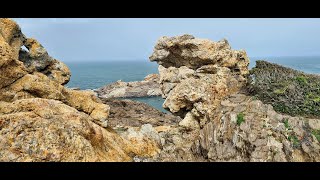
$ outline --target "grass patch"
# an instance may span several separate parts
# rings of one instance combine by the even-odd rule
[[[238,114],[237,117],[237,125],[239,125],[240,127],[241,123],[245,122],[244,115],[242,112]]]
[[[305,85],[309,84],[308,83],[308,81],[306,77],[302,75],[300,75],[296,77],[295,80],[299,83]]]
[[[288,137],[289,138],[287,139],[293,143],[293,147],[297,147],[296,148],[300,146],[300,143],[298,139],[295,135],[289,135]]]
[[[286,129],[290,129],[290,126],[288,122],[288,119],[285,119],[284,122],[283,122]]]
[[[314,135],[318,141],[319,143],[320,141],[320,130],[313,130],[312,133]]]

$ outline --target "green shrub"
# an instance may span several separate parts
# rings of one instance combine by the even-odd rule
[[[292,142],[293,143],[293,147],[297,148],[298,147],[300,146],[300,143],[298,139],[295,135],[289,135],[288,138],[288,140]]]
[[[320,143],[320,130],[313,130],[312,133],[316,138]]]
[[[284,123],[286,129],[290,129],[290,126],[288,122],[288,119],[286,119],[285,118]]]
[[[285,113],[294,116],[299,115],[309,117],[320,117],[320,76],[318,75],[308,74],[272,63],[264,61],[257,61],[256,66],[250,71],[249,86],[249,90],[252,95],[257,97],[262,101],[267,104],[271,104],[277,112]]]
[[[245,122],[244,115],[242,112],[238,114],[237,117],[237,125],[241,125],[242,122]]]

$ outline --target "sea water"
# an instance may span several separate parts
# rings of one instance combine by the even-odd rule
[[[147,60],[115,61],[109,60],[104,61],[99,61],[73,62],[65,63],[69,66],[72,75],[71,80],[66,86],[71,87],[78,87],[82,89],[96,89],[116,81],[121,80],[126,82],[133,81],[139,81],[143,80],[146,75],[154,73],[158,73],[158,66],[155,62],[151,62]],[[320,74],[320,57],[314,56],[316,57],[307,56],[309,57],[251,57],[249,67],[250,69],[255,66],[255,60],[265,60],[282,65],[308,73]],[[146,97],[142,98],[130,98],[138,101],[144,102],[164,112],[166,112],[162,107],[164,100],[160,97]]]

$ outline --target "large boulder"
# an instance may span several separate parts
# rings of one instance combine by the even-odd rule
[[[191,35],[185,34],[186,35],[171,37],[167,37],[165,36],[160,38],[155,46],[153,54],[149,57],[151,61],[155,61],[166,68],[170,67],[174,67],[178,68],[182,66],[185,66],[191,69],[195,70],[205,65],[214,64],[220,67],[227,67],[235,71],[239,71],[241,75],[242,74],[248,74],[248,68],[247,68],[249,61],[245,51],[241,50],[232,50],[227,40],[224,39],[220,41],[216,42],[211,41],[206,39],[202,39],[196,38]]]

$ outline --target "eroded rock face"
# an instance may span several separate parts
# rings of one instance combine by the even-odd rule
[[[95,96],[94,92],[88,91],[77,91],[66,88],[62,85],[69,81],[71,75],[67,66],[63,63],[51,57],[40,43],[33,39],[25,37],[16,23],[9,19],[0,19],[0,144],[1,148],[0,153],[0,161],[132,161],[134,156],[147,157],[152,157],[160,151],[156,140],[149,136],[142,138],[135,138],[120,135],[107,125],[107,120],[110,109],[109,105],[104,104]],[[23,50],[21,46],[25,46],[28,50]]]
[[[109,84],[96,90],[95,90],[98,94],[99,97],[104,98],[117,98],[122,97],[120,98],[135,97],[142,97],[159,96],[161,95],[161,91],[159,87],[159,75],[157,74],[151,74],[147,76],[146,76],[144,80],[140,81],[128,82],[124,82],[120,80],[114,83]]]
[[[248,91],[247,86],[248,68],[249,60],[244,51],[236,51],[231,49],[225,39],[216,43],[208,40],[197,39],[189,35],[184,35],[170,38],[164,37],[158,41],[150,60],[159,63],[160,85],[162,96],[166,99],[163,106],[183,118],[176,127],[172,128],[164,133],[166,138],[163,148],[156,161],[164,161],[168,160],[181,161],[227,161],[319,161],[320,149],[319,138],[320,130],[318,129],[319,119],[310,119],[280,114],[274,111],[272,106],[265,104],[251,96],[244,94]]]
[[[79,110],[88,113],[94,119],[101,124],[107,125],[107,117],[109,112],[109,108],[107,105],[103,104],[91,93],[74,91],[66,88],[62,85],[68,82],[70,77],[70,72],[65,64],[50,57],[47,52],[39,42],[31,38],[27,38],[22,34],[18,25],[13,21],[9,19],[0,19],[0,33],[4,40],[0,44],[0,51],[1,55],[0,66],[1,71],[0,78],[0,100],[10,102],[21,99],[30,98],[42,98],[58,100]],[[29,52],[21,49],[22,44],[29,49]],[[19,48],[19,51],[15,50]]]
[[[271,105],[264,104],[259,100],[255,100],[253,97],[242,94],[234,94],[224,99],[215,111],[215,117],[200,130],[199,142],[199,146],[204,157],[206,157],[211,161],[229,161],[276,162],[287,162],[320,161],[320,147],[319,142],[316,138],[313,133],[316,127],[314,122],[320,122],[320,120],[310,119],[299,117],[294,117],[287,115],[276,113]]]
[[[248,74],[248,68],[247,68],[249,61],[245,51],[232,50],[227,40],[224,39],[220,41],[216,42],[211,41],[206,39],[202,39],[196,38],[191,35],[186,34],[186,35],[171,37],[167,37],[165,36],[160,38],[155,46],[153,54],[149,57],[151,61],[155,61],[166,68],[170,67],[174,67],[178,68],[182,66],[185,66],[191,69],[195,70],[205,65],[214,64],[221,67],[227,67],[231,69],[234,69],[242,74]]]
[[[150,58],[151,61],[155,61],[159,64],[160,84],[160,88],[162,92],[162,96],[166,99],[162,107],[169,109],[172,112],[184,118],[188,112],[187,120],[182,123],[197,126],[195,121],[191,122],[186,122],[192,119],[198,119],[199,127],[203,127],[212,115],[212,111],[220,102],[221,98],[238,91],[246,84],[246,77],[249,73],[248,69],[249,59],[244,51],[232,50],[226,39],[215,43],[209,40],[195,38],[189,34],[175,37],[163,37],[159,39]]]

